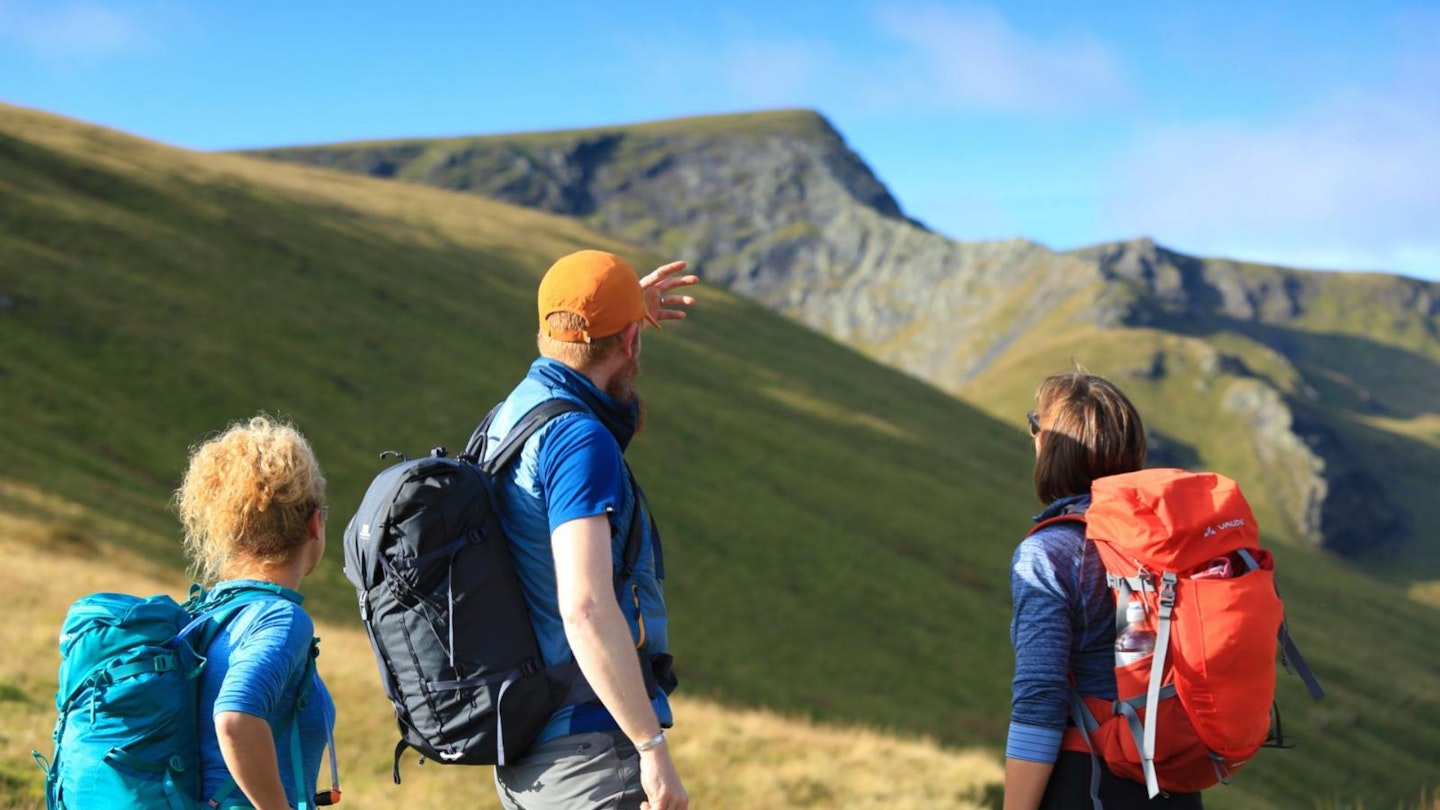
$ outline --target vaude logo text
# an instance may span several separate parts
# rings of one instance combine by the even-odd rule
[[[1215,535],[1220,531],[1235,528],[1243,527],[1245,523],[1244,519],[1233,519],[1219,524],[1216,526],[1207,527],[1203,536],[1208,537]]]

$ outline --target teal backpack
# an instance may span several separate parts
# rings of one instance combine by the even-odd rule
[[[227,798],[244,802],[232,778],[214,797],[200,797],[198,678],[207,662],[203,654],[224,626],[247,604],[262,600],[293,597],[278,586],[255,585],[227,589],[212,599],[196,584],[183,606],[166,595],[143,597],[102,592],[81,598],[68,610],[59,639],[61,657],[53,757],[32,753],[46,773],[47,810],[195,810],[202,807],[225,807]],[[297,722],[292,720],[292,768],[301,810],[312,807],[309,788],[302,786]],[[308,695],[318,649],[313,642],[296,714]],[[339,800],[338,777],[333,791],[314,796],[313,804],[330,804]],[[336,775],[333,739],[329,742],[332,777]]]

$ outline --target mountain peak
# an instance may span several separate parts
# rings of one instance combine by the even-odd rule
[[[801,228],[849,210],[855,203],[884,217],[924,226],[906,219],[897,200],[824,115],[809,109],[781,109],[756,112],[702,116],[572,130],[439,139],[421,139],[258,150],[253,155],[423,183],[571,216],[601,218],[603,228],[612,229],[620,222],[606,206],[638,206],[661,214],[641,232],[620,234],[638,244],[663,243],[666,230],[689,227],[709,218],[744,220],[743,230],[758,235],[762,221],[767,231]],[[737,199],[740,211],[715,211],[711,202],[722,192]]]

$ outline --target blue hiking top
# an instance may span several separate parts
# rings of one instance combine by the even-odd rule
[[[207,800],[226,785],[230,777],[220,750],[213,716],[231,710],[264,718],[270,726],[278,754],[278,767],[291,807],[297,806],[301,797],[295,793],[291,748],[291,718],[300,692],[301,678],[305,673],[315,630],[311,619],[298,602],[304,597],[290,590],[294,602],[281,598],[259,600],[242,607],[208,647],[208,661],[200,677],[199,693],[202,796]],[[305,791],[314,792],[323,751],[334,724],[334,704],[318,673],[314,671],[306,705],[299,715],[300,748]],[[249,580],[230,580],[215,585],[212,595],[237,586],[255,583]],[[243,794],[237,789],[225,803],[246,806]]]
[[[1012,688],[1012,707],[1006,751],[1006,757],[1052,764],[1057,759],[1067,721],[1072,673],[1080,694],[1113,700],[1117,696],[1114,675],[1114,600],[1096,547],[1085,539],[1083,524],[1063,521],[1044,528],[1024,539],[1014,553],[1011,570],[1012,614],[1011,637],[1015,652],[1015,672]],[[1064,514],[1083,513],[1091,503],[1089,494],[1059,498],[1034,518],[1037,522]]]
[[[497,499],[497,514],[508,537],[546,667],[574,661],[559,612],[550,532],[570,520],[607,514],[612,530],[612,557],[618,570],[636,501],[621,457],[636,429],[638,406],[619,402],[600,391],[588,378],[557,361],[541,357],[533,363],[527,375],[497,411],[489,431],[488,446],[493,450],[510,428],[536,404],[559,397],[578,403],[584,410],[556,416],[527,441],[516,464],[502,477]],[[646,658],[668,651],[668,623],[662,591],[663,566],[648,519],[635,572],[625,586],[621,607],[632,634]],[[599,701],[560,709],[543,728],[536,745],[571,734],[618,729],[618,724]],[[673,718],[666,695],[651,698],[660,724],[670,726]],[[636,616],[633,599],[640,599],[640,616]]]

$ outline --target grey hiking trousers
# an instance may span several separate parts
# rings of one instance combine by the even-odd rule
[[[578,734],[563,737],[533,748],[517,762],[494,769],[497,792],[504,809],[512,810],[637,810],[645,797],[640,780],[639,754],[622,732],[615,731]]]

